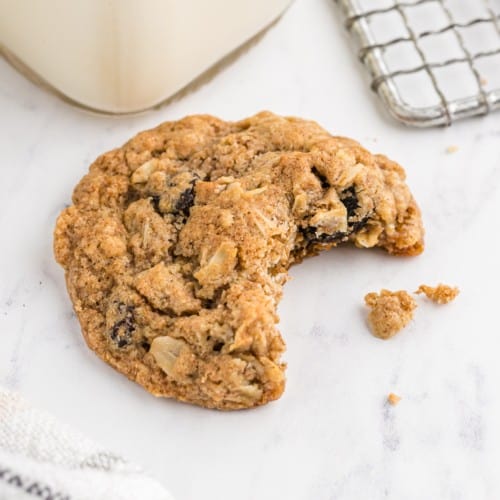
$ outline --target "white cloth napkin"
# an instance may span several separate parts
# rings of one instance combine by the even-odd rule
[[[0,388],[0,500],[173,500],[169,493],[156,481],[148,476],[138,467],[131,464],[121,457],[104,449],[66,426],[47,413],[31,408],[19,395]]]

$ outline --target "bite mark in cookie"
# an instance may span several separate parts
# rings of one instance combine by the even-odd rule
[[[210,116],[192,116],[139,134],[125,145],[98,158],[73,192],[73,205],[61,213],[55,231],[55,255],[66,272],[67,285],[87,343],[102,359],[156,395],[174,398],[207,407],[234,409],[261,405],[279,397],[284,389],[283,339],[277,329],[277,307],[290,265],[347,240],[360,247],[381,247],[395,255],[415,255],[423,250],[423,231],[419,210],[406,185],[403,168],[381,155],[372,155],[353,140],[332,136],[314,122],[262,113],[238,122],[226,122]]]

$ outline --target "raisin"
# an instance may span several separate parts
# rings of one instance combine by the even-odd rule
[[[339,231],[332,234],[320,233],[321,234],[316,234],[317,228],[313,226],[309,226],[301,229],[300,230],[309,245],[315,243],[325,244],[344,241],[347,237],[348,233]]]
[[[316,228],[313,226],[309,226],[305,227],[300,227],[299,229],[300,233],[301,233],[306,241],[310,241],[316,238]]]
[[[187,189],[182,192],[179,199],[176,203],[175,208],[177,211],[182,212],[185,217],[188,217],[190,212],[190,208],[193,206],[195,197],[194,188],[194,181],[191,187]]]
[[[165,151],[164,147],[159,149],[153,149],[155,150],[151,151],[151,155],[153,158],[157,158],[161,157],[161,156]]]
[[[127,207],[131,204],[139,199],[139,193],[132,188],[129,188],[125,194],[124,197],[124,203]]]
[[[217,306],[217,302],[215,300],[211,299],[203,299],[202,302],[202,307],[205,309],[213,309]]]
[[[162,214],[159,207],[160,200],[160,196],[158,195],[155,195],[151,196],[151,202],[155,211],[156,212],[161,215],[163,215]]]
[[[364,227],[365,227],[368,222],[370,218],[369,215],[365,215],[361,220],[354,222],[353,223],[349,225],[351,232],[356,232],[360,230]]]
[[[348,219],[354,216],[356,209],[360,208],[358,201],[355,186],[351,186],[343,191],[340,196],[341,201],[344,205],[347,211],[347,215]]]
[[[119,303],[118,308],[119,313],[122,317],[120,320],[116,321],[111,330],[110,335],[111,339],[116,343],[119,348],[122,348],[128,345],[132,342],[132,337],[135,330],[134,307]]]
[[[320,173],[316,167],[312,167],[311,172],[317,177],[320,182],[322,188],[325,189],[329,188],[330,186],[330,184],[327,179],[324,175]]]
[[[224,345],[224,342],[219,342],[221,341],[217,342],[213,345],[213,351],[218,352],[220,352],[222,349]]]

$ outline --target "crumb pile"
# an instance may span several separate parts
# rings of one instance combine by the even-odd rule
[[[379,293],[371,292],[366,295],[364,299],[366,304],[370,309],[368,316],[368,321],[371,331],[374,336],[385,340],[394,336],[406,326],[413,319],[414,311],[417,306],[416,302],[407,291],[402,290],[394,292],[384,289]],[[414,294],[425,294],[429,299],[438,304],[447,304],[456,298],[459,293],[459,288],[443,284],[438,284],[435,288],[427,285],[421,285]]]

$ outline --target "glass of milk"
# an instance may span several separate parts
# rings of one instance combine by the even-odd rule
[[[74,103],[86,108],[107,113],[126,113],[144,110],[160,103],[181,89],[223,57],[263,29],[281,14],[292,0],[38,0],[0,0],[0,49],[14,65]]]

